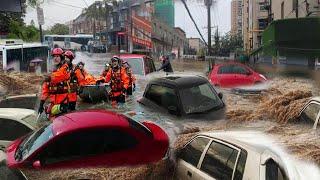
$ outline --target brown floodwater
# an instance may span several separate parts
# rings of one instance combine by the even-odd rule
[[[319,81],[316,75],[317,71],[307,69],[295,74],[291,71],[285,73],[286,69],[267,66],[260,66],[254,68],[266,75],[270,80],[261,94],[253,95],[240,95],[232,93],[230,89],[217,89],[224,94],[224,98],[227,108],[227,119],[216,121],[204,121],[198,120],[178,121],[172,116],[160,114],[153,110],[147,110],[140,106],[136,101],[137,98],[141,97],[148,80],[161,75],[159,73],[146,78],[142,77],[138,77],[138,86],[134,96],[129,98],[126,105],[113,110],[118,112],[127,114],[138,120],[151,120],[158,124],[166,130],[170,137],[171,145],[174,150],[172,154],[179,152],[179,149],[194,135],[198,132],[207,131],[232,130],[241,130],[248,131],[248,137],[252,130],[258,131],[273,139],[272,144],[275,148],[279,148],[297,163],[300,168],[312,170],[317,174],[320,163],[320,141],[319,130],[312,130],[311,127],[299,124],[296,120],[298,113],[304,104],[310,97],[319,95]],[[26,170],[26,175],[32,179],[172,179],[174,170],[174,156],[171,161],[164,161],[148,165],[133,167],[107,168],[98,168],[67,170],[35,171]],[[24,73],[25,74],[11,73],[0,77],[0,89],[4,89],[6,95],[14,94],[37,93],[39,88],[42,77]],[[207,69],[207,63],[200,61],[182,61],[174,60],[172,63],[174,70],[184,74],[204,74]],[[81,53],[77,53],[77,61],[84,61],[89,72],[95,75],[99,74],[107,58],[105,55],[98,55]],[[97,108],[112,109],[108,103],[93,104],[79,103],[78,109],[93,109]],[[308,179],[313,179],[320,176],[308,177]],[[310,174],[310,171],[306,170],[304,172]],[[159,61],[155,64],[159,67]]]

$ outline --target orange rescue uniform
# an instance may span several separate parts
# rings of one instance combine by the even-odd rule
[[[75,74],[77,78],[79,86],[92,85],[94,85],[96,83],[96,79],[91,75],[84,70],[76,69]]]
[[[111,96],[113,97],[117,97],[123,94],[123,89],[128,89],[130,81],[130,79],[126,72],[125,68],[122,67],[115,72],[111,68],[107,73],[105,77],[105,82],[110,82],[111,92]]]

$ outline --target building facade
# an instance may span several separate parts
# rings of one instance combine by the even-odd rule
[[[272,12],[274,19],[274,20],[292,18],[300,17],[315,16],[320,16],[319,9],[320,11],[320,1],[318,0],[289,0],[291,1],[285,0],[273,0],[272,3]]]
[[[201,49],[205,48],[205,43],[199,38],[188,38],[189,46],[191,49],[195,49],[197,51],[195,52],[199,52]]]
[[[242,8],[243,8],[242,4],[242,0],[232,0],[231,5],[231,35],[242,35]]]
[[[250,52],[260,47],[262,43],[262,33],[264,30],[268,25],[269,17],[268,8],[269,4],[269,0],[243,0],[243,8],[242,12],[243,12],[242,24],[244,48],[246,52]]]
[[[175,23],[174,21],[175,17],[174,10],[174,0],[157,0],[155,1],[154,2],[155,12],[155,16],[166,23],[167,24],[172,28],[175,27]]]

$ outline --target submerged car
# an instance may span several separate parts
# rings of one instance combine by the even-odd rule
[[[38,97],[37,94],[24,94],[26,95],[11,96],[3,98],[5,99],[0,100],[0,108],[16,108],[31,109],[31,110],[35,109],[36,103],[38,101]]]
[[[222,93],[217,93],[213,86],[210,84],[206,78],[199,76],[173,76],[169,76],[155,79],[150,81],[146,88],[142,98],[137,101],[145,106],[165,113],[167,112],[173,115],[190,118],[218,119],[222,119],[224,116],[225,105],[222,99]]]
[[[0,108],[0,150],[3,150],[7,146],[13,141],[16,139],[29,133],[36,129],[37,125],[35,111],[33,110],[28,109],[12,108]]]
[[[262,83],[268,80],[267,79],[264,75],[263,75],[256,72],[249,67],[245,65],[240,63],[230,62],[231,63],[219,64],[215,65],[210,73],[208,77],[211,83],[215,86],[226,88],[241,86],[246,85],[252,85]]]
[[[299,122],[304,123],[313,127],[313,129],[316,129],[319,123],[320,119],[320,97],[314,97],[306,103],[299,113],[299,114],[298,118]]]
[[[130,66],[133,73],[133,74],[138,75],[145,76],[151,73],[156,71],[156,70],[153,59],[150,57],[145,55],[135,54],[122,54],[119,56],[122,60],[127,61]]]
[[[169,142],[167,134],[158,126],[151,122],[146,122],[140,123],[120,114],[114,112],[102,110],[87,110],[67,114],[56,118],[50,125],[44,126],[37,131],[15,141],[6,149],[7,157],[7,164],[9,168],[34,168],[38,169],[55,168],[72,168],[98,166],[121,166],[143,164],[158,161],[165,157],[168,150]]]
[[[177,166],[175,173],[177,179],[203,180],[204,179],[228,179],[239,180],[243,179],[268,180],[285,180],[291,177],[299,178],[295,169],[288,166],[282,158],[281,154],[274,152],[271,148],[266,145],[262,145],[254,143],[250,143],[250,138],[248,138],[248,131],[240,132],[235,131],[233,132],[211,132],[201,133],[192,138],[181,150],[178,154]],[[260,134],[254,134],[255,137]],[[289,169],[292,174],[289,175]]]

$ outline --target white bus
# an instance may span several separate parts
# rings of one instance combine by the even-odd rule
[[[56,45],[57,45],[61,48],[66,49],[76,50],[80,50],[84,51],[88,49],[88,42],[93,40],[93,35],[87,34],[78,34],[76,35],[44,35],[44,43],[50,47],[51,49]]]
[[[2,67],[4,71],[8,71],[29,72],[33,72],[38,74],[45,73],[49,72],[48,58],[49,56],[49,49],[47,45],[43,45],[39,43],[25,43],[21,40],[0,39],[0,67]]]

